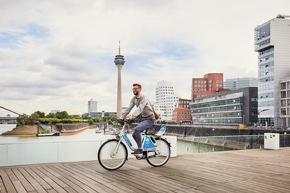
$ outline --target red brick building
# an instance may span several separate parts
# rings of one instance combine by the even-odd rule
[[[189,99],[185,99],[179,98],[178,103],[178,107],[173,110],[172,119],[174,122],[179,123],[191,123],[192,118],[191,117],[191,113],[189,107],[189,103],[192,101]]]
[[[192,119],[191,112],[189,108],[175,108],[173,112],[172,120],[176,122],[177,123],[187,124],[191,124]]]
[[[192,78],[192,89],[191,94],[192,92],[191,101],[195,101],[195,98],[198,97],[205,96],[217,93],[218,92],[222,92],[228,90],[223,88],[223,73],[207,73],[209,74],[205,74],[203,78]]]
[[[178,108],[189,108],[189,103],[192,101],[189,99],[185,99],[179,98],[178,103]]]

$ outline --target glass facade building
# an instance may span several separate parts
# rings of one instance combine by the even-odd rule
[[[258,87],[258,79],[256,78],[235,78],[231,79],[226,79],[226,81],[224,83],[224,87],[225,89],[236,90],[241,88],[254,87]]]
[[[92,115],[92,114],[97,112],[97,101],[94,101],[92,98],[89,102],[88,100],[88,113],[91,117]]]
[[[255,51],[258,52],[258,102],[259,124],[266,126],[272,126],[279,127],[281,126],[280,115],[280,81],[290,76],[290,20],[282,17],[278,17],[271,20],[255,28]]]
[[[257,123],[257,87],[250,87],[232,91],[224,92],[204,97],[200,97],[196,99],[196,101],[190,104],[190,108],[192,116],[192,124],[201,125],[230,125],[228,126],[243,124],[249,125]]]

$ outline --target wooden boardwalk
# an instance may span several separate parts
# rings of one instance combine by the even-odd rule
[[[280,192],[290,192],[290,148],[284,148],[279,150],[246,150],[185,155],[170,159],[166,166],[158,168],[151,167],[144,159],[140,161],[133,159],[128,160],[122,169],[112,172],[104,170],[97,161],[68,163],[59,163],[4,167],[0,167],[0,193],[27,192],[47,192],[51,193],[60,192],[67,192],[71,193],[78,192],[119,192],[123,193],[138,192],[205,192],[209,193],[224,192]]]

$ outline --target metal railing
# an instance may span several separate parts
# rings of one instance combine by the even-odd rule
[[[264,149],[264,135],[236,135],[234,136],[219,136],[197,137],[192,136],[188,137],[179,137],[178,140],[177,147],[178,151],[178,155],[192,153],[201,153],[206,152],[225,151],[235,150],[256,149]],[[280,134],[280,138],[279,142],[281,147],[290,147],[290,134]]]

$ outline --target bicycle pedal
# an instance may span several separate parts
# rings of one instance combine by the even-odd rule
[[[145,156],[143,155],[135,155],[136,157],[136,159],[140,160],[145,158]]]

